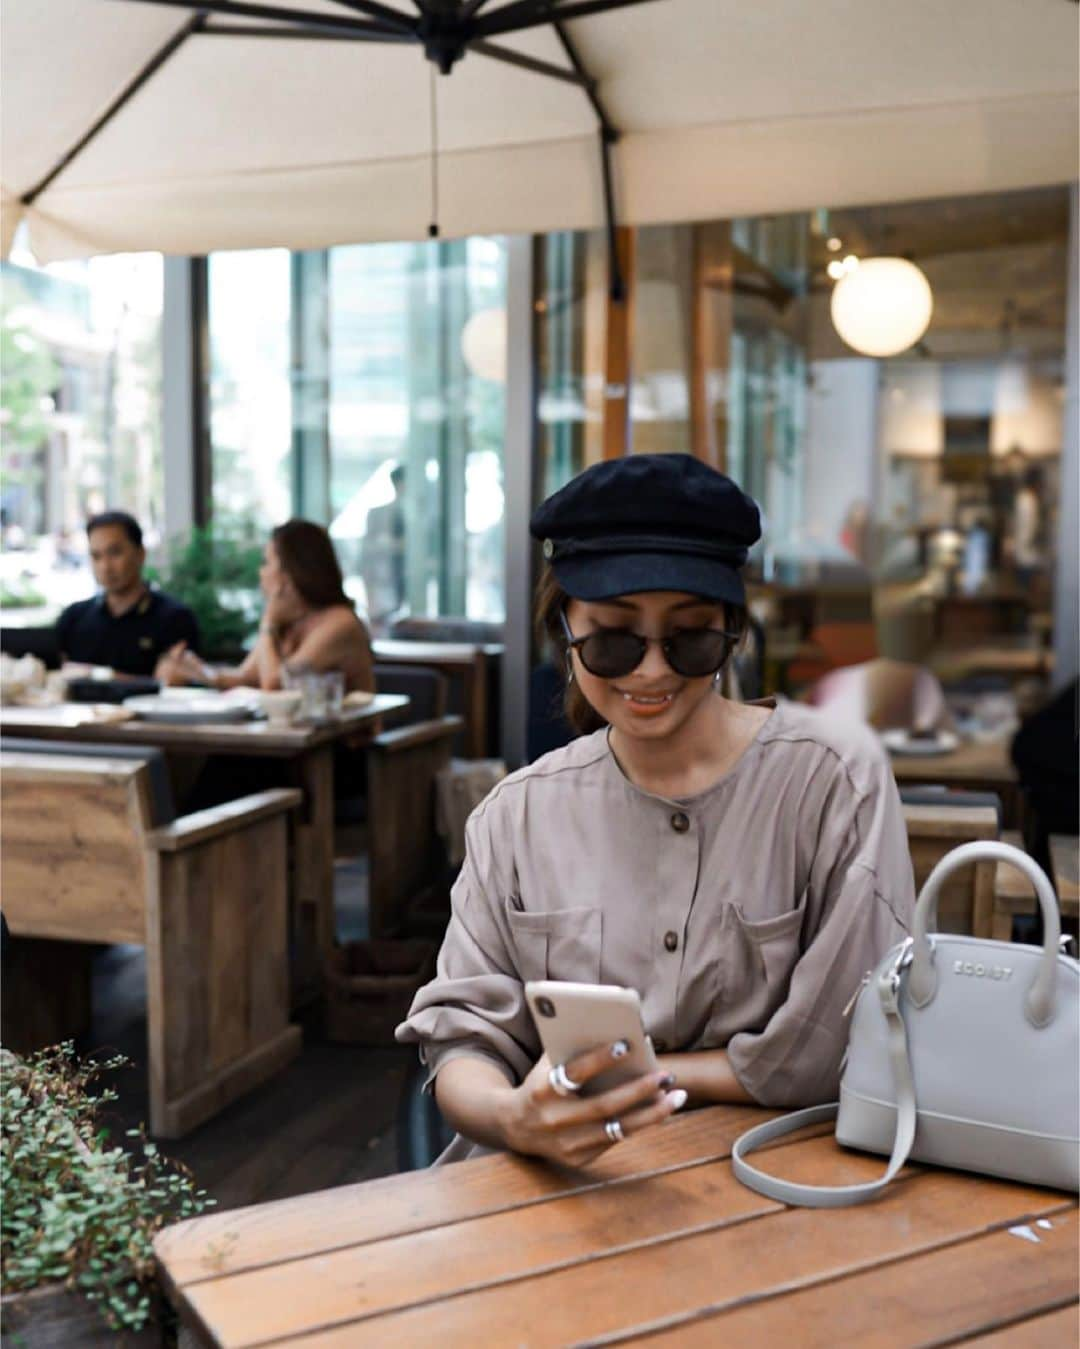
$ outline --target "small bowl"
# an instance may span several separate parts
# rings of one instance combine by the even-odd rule
[[[288,724],[292,722],[299,711],[303,695],[301,690],[271,690],[258,692],[259,705],[271,723],[278,724]]]

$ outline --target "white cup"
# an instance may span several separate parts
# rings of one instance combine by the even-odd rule
[[[289,724],[295,719],[300,709],[303,696],[301,690],[295,689],[285,690],[261,690],[258,695],[259,704],[272,724]]]

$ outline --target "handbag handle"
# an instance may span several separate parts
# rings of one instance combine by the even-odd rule
[[[946,878],[961,867],[979,861],[1006,861],[1022,871],[1033,884],[1041,907],[1044,926],[1044,947],[1037,971],[1024,999],[1025,1016],[1037,1028],[1047,1025],[1054,1013],[1060,921],[1057,897],[1045,872],[1026,854],[1013,846],[999,842],[979,841],[962,845],[945,855],[931,871],[918,898],[913,919],[913,956],[907,988],[912,1003],[919,1008],[927,1005],[935,997],[937,982],[933,946],[928,935],[936,929],[938,895]]]

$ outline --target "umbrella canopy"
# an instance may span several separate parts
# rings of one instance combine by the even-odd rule
[[[611,152],[613,210],[621,223],[671,221],[1035,186],[1074,178],[1077,159],[1077,6],[1064,0],[739,0],[506,0],[265,0],[197,10],[175,0],[2,0],[0,155],[5,244],[23,216],[39,260],[145,248],[183,254],[242,247],[316,248],[339,243],[425,237],[434,211],[443,236],[602,226],[607,215],[598,118],[620,134]],[[431,36],[431,16],[464,13],[487,26],[454,63]],[[432,203],[432,132],[438,141],[438,204]]]

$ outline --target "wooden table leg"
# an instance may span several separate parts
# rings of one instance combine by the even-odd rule
[[[304,793],[304,804],[295,814],[293,826],[293,874],[291,914],[294,939],[292,1005],[310,1000],[322,992],[325,962],[332,950],[336,937],[334,901],[334,759],[332,745],[323,745],[307,751],[294,763],[297,783]]]
[[[487,751],[486,721],[487,717],[486,657],[482,651],[477,651],[474,663],[464,673],[463,699],[468,723],[466,742],[467,753],[470,758],[484,758]]]

